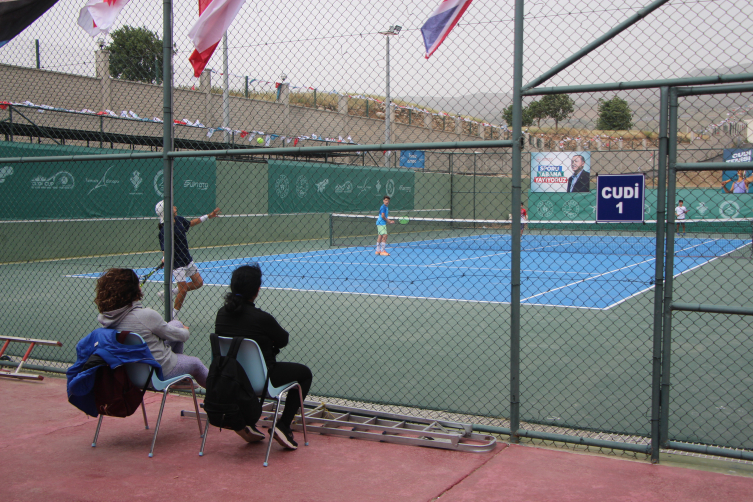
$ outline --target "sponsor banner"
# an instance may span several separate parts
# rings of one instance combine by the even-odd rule
[[[591,160],[590,152],[532,152],[531,157],[531,179],[530,192],[560,193],[570,192],[575,193],[590,192],[590,182]]]
[[[692,210],[688,214],[689,219],[716,219],[753,218],[753,198],[721,193],[716,188],[707,189],[678,189],[676,201],[669,204],[671,210],[675,207],[677,201],[683,200],[685,206]],[[530,220],[583,221],[596,221],[596,189],[589,193],[530,193],[526,205]],[[645,220],[656,220],[656,208],[657,194],[655,189],[645,188],[644,216]]]
[[[753,171],[749,170],[728,170],[722,172],[722,176],[721,180],[722,186],[722,192],[726,193],[743,194],[747,193],[749,194],[753,192]],[[727,163],[753,162],[753,149],[749,148],[723,149],[723,160]]]
[[[0,219],[20,220],[119,217],[155,217],[154,206],[165,194],[162,159],[140,159],[138,160],[32,163],[0,165]],[[174,166],[174,199],[181,215],[198,215],[215,208],[216,175],[214,159],[176,159]],[[122,151],[74,147],[1,143],[0,156],[19,157],[83,154],[119,153]]]
[[[400,167],[419,168],[425,168],[425,152],[421,151],[400,151]]]
[[[268,187],[269,213],[274,214],[318,212],[357,212],[374,211],[375,219],[384,195],[391,196],[390,210],[409,210],[414,208],[415,171],[372,167],[366,167],[270,160],[268,164]]]

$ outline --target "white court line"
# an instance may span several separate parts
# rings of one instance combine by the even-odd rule
[[[673,279],[703,266],[732,253],[748,245],[749,244],[745,243],[730,251],[729,252],[717,257],[699,264],[695,266],[677,274],[673,275]],[[655,288],[655,284],[645,289],[635,293],[605,308],[604,310],[608,310],[628,300],[633,297],[646,292]],[[713,240],[706,242],[714,242]],[[685,249],[690,249],[688,248],[682,248]]]
[[[371,293],[345,292],[324,290],[274,287],[273,287],[264,286],[260,289],[302,292],[324,293],[346,295],[398,298],[422,300],[448,301],[451,302],[476,303],[490,304],[509,305],[509,301],[470,300],[462,299],[419,296],[398,295]],[[533,304],[529,306],[546,307],[550,307],[573,308],[587,310],[602,310],[602,309],[590,307],[580,307],[549,304]],[[227,286],[223,284],[215,286]]]
[[[651,261],[655,261],[655,257],[650,259],[613,270],[598,274],[598,275],[574,282],[557,288],[553,289],[525,298],[521,299],[521,302],[526,301],[533,298],[547,294],[572,286],[597,278],[603,276],[615,273],[622,270],[627,269],[650,262]]]
[[[521,299],[521,302],[556,291],[572,286],[603,276],[611,274],[656,260],[654,256],[653,258],[624,267],[606,272],[601,274],[578,281],[553,289],[525,298]],[[712,239],[693,246],[681,249],[682,251],[707,244],[713,242],[718,241],[718,239]],[[602,310],[607,310],[620,303],[626,300],[626,298],[614,304],[607,306]],[[734,249],[728,253],[725,253],[725,255],[735,251]],[[703,263],[709,263],[714,260],[711,260]],[[652,288],[650,287],[642,291],[645,291]],[[681,272],[684,273],[692,269]],[[636,295],[635,294],[628,297],[629,298]]]

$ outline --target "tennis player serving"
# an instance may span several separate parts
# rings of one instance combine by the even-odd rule
[[[219,207],[210,213],[190,221],[177,214],[177,207],[173,206],[173,216],[174,226],[173,236],[174,248],[173,275],[177,284],[177,291],[173,290],[175,297],[173,308],[173,320],[177,317],[188,292],[199,289],[203,286],[203,280],[191,256],[187,240],[186,234],[190,228],[204,222],[208,219],[216,218],[220,212]],[[155,211],[160,220],[159,229],[159,241],[161,249],[164,253],[164,201],[159,201],[155,207]],[[164,293],[160,291],[160,297],[164,298]],[[191,278],[189,283],[186,279]]]
[[[375,254],[381,256],[391,256],[386,250],[387,236],[388,238],[387,229],[387,224],[391,224],[395,221],[389,219],[389,210],[388,206],[390,202],[390,196],[385,196],[383,200],[383,204],[380,208],[378,218],[376,222],[378,235]]]

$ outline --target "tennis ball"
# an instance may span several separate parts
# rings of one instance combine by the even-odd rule
[[[259,137],[258,139],[257,137],[257,142],[259,145],[263,145],[264,141],[263,138]]]

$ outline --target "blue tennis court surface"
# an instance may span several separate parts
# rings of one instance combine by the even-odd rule
[[[481,249],[449,249],[444,241],[422,241],[388,245],[389,256],[377,256],[374,247],[353,247],[205,262],[197,263],[206,285],[229,286],[232,271],[241,264],[258,262],[264,271],[263,287],[274,289],[426,299],[502,303],[510,303],[510,252],[505,250]],[[521,304],[593,309],[605,309],[652,288],[655,274],[655,258],[649,254],[609,254],[584,252],[597,247],[591,241],[578,244],[583,252],[557,252],[564,247],[550,236],[526,235],[523,239],[521,258]],[[690,238],[676,240],[675,275],[684,273],[749,244],[741,239],[709,239]],[[624,243],[615,242],[620,237],[609,237],[611,245],[632,249],[637,246],[635,237]],[[642,237],[640,245],[650,250],[654,239]],[[160,271],[150,278],[150,282],[163,282],[163,275]],[[150,269],[138,269],[139,276],[149,273]],[[96,277],[95,273],[76,277]],[[714,255],[701,251],[713,249]],[[566,245],[574,246],[570,237]]]

